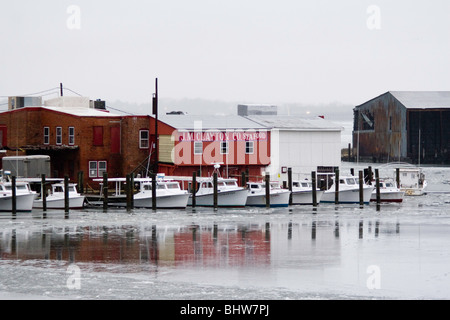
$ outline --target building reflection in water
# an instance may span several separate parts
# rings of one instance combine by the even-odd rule
[[[36,230],[18,230],[14,229],[0,230],[0,259],[67,261],[71,263],[133,264],[149,264],[153,266],[197,266],[214,268],[248,266],[262,266],[276,264],[280,261],[295,261],[299,264],[314,260],[309,257],[314,254],[316,263],[332,263],[339,260],[342,236],[360,239],[379,236],[381,227],[378,220],[358,220],[355,225],[340,222],[338,218],[334,221],[321,221],[316,218],[310,220],[284,223],[228,224],[198,225],[194,224],[181,227],[169,227],[153,225],[143,226],[126,225],[110,226],[47,227]],[[400,234],[400,226],[398,222],[394,227],[390,224],[384,225],[384,234]],[[342,233],[344,227],[346,232]]]

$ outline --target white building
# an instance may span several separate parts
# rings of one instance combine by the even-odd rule
[[[271,164],[267,167],[267,171],[271,173],[271,179],[278,181],[287,181],[287,174],[288,168],[292,168],[292,175],[294,180],[305,178],[311,178],[311,171],[323,171],[328,168],[339,167],[341,163],[341,133],[344,128],[318,117],[313,119],[308,119],[298,116],[248,116],[247,118],[267,127],[271,132],[271,153]]]

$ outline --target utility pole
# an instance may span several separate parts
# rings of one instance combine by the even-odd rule
[[[155,84],[155,92],[153,95],[153,114],[155,117],[155,156],[154,169],[154,173],[157,174],[158,173],[159,151],[158,153],[159,145],[158,124],[158,80],[156,77]]]

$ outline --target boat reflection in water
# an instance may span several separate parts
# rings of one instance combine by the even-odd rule
[[[299,267],[309,267],[313,264],[339,264],[341,247],[341,234],[348,236],[349,232],[341,232],[342,226],[336,221],[320,221],[313,219],[309,222],[295,223],[291,222],[274,225],[268,222],[256,223],[229,223],[225,225],[189,225],[182,227],[172,227],[149,225],[144,227],[132,225],[110,226],[44,227],[39,230],[27,230],[5,229],[0,231],[0,256],[5,260],[48,260],[67,261],[71,263],[94,263],[100,267],[109,264],[117,264],[123,267],[149,263],[154,266],[185,267],[200,267],[223,268],[249,266],[253,267],[276,266],[295,263]],[[380,226],[379,221],[365,223],[361,220],[352,227],[354,240],[369,236],[378,237]],[[397,224],[395,234],[400,232]]]

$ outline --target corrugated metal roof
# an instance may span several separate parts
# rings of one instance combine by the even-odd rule
[[[345,129],[343,127],[329,121],[323,119],[319,117],[315,118],[307,119],[301,116],[290,116],[286,115],[270,116],[259,115],[257,116],[247,116],[246,118],[250,120],[254,121],[269,128],[290,129],[296,130],[313,131],[342,131]]]
[[[391,94],[398,100],[407,108],[450,108],[450,91],[390,91]]]
[[[244,117],[236,115],[196,115],[163,115],[158,117],[159,120],[179,130],[188,130],[201,129],[199,128],[208,130],[215,129],[219,130],[236,129],[267,129],[265,125],[257,123]]]

